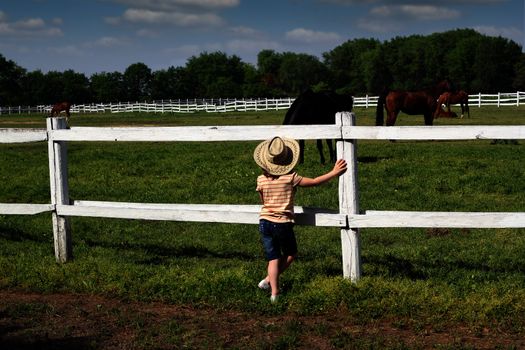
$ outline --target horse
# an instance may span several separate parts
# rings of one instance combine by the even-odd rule
[[[453,111],[447,111],[441,110],[440,112],[434,115],[434,119],[441,118],[458,118],[458,115]],[[439,105],[438,108],[439,110]]]
[[[450,104],[460,104],[461,110],[461,114],[460,118],[464,117],[465,111],[470,119],[470,114],[469,110],[468,99],[469,97],[467,92],[461,90],[457,92],[446,92],[440,95],[438,101],[438,105],[436,110],[435,117],[437,117],[443,112],[442,105],[446,106],[448,113],[450,113]]]
[[[71,103],[69,102],[60,102],[62,103],[57,103],[52,106],[50,117],[58,117],[62,111],[64,111],[66,115],[66,123],[69,123],[70,113]]]
[[[447,80],[443,80],[434,87],[419,91],[414,91],[392,90],[385,89],[378,99],[376,114],[376,125],[379,126],[383,125],[384,117],[384,108],[387,113],[386,126],[393,126],[400,111],[410,115],[423,115],[424,119],[425,125],[433,125],[433,121],[438,98],[442,93],[453,89],[453,84]]]
[[[350,112],[353,107],[353,97],[349,95],[343,95],[332,92],[317,92],[307,89],[296,98],[287,112],[282,125],[298,125],[321,124],[335,124],[335,116],[337,112],[346,111]],[[331,163],[335,162],[336,155],[332,144],[332,140],[326,140],[329,151]],[[319,151],[321,164],[325,164],[325,158],[323,154],[323,145],[322,140],[317,140],[317,147]],[[304,150],[305,144],[304,140],[299,140],[300,150],[299,163],[304,163]]]

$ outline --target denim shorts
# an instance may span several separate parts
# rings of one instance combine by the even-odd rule
[[[295,256],[297,253],[297,245],[295,235],[293,230],[294,224],[290,222],[288,223],[275,223],[261,218],[259,225],[259,230],[264,250],[265,256],[268,261],[280,258],[283,256]]]

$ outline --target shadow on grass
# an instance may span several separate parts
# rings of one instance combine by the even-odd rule
[[[187,245],[183,246],[171,247],[162,246],[157,244],[124,242],[118,244],[107,242],[102,242],[91,240],[84,240],[85,244],[90,247],[101,247],[116,250],[127,250],[128,252],[147,255],[147,257],[137,258],[136,262],[143,264],[160,265],[168,263],[171,260],[178,257],[193,258],[204,258],[231,259],[249,261],[260,260],[260,256],[237,251],[215,251],[205,247],[199,246],[191,246]]]
[[[0,237],[6,240],[17,242],[27,241],[42,242],[48,242],[50,238],[43,235],[37,235],[29,233],[23,230],[2,225],[0,225]]]
[[[361,157],[358,157],[358,162],[361,163],[374,163],[385,160],[391,159],[393,157],[387,157],[369,156],[365,156]]]
[[[386,270],[389,277],[399,277],[408,278],[414,280],[423,280],[428,279],[429,276],[421,271],[420,270],[420,266],[415,264],[410,260],[398,257],[390,254],[380,256],[378,255],[373,256],[369,255],[362,258],[363,263],[374,265],[376,269],[382,271]]]
[[[462,260],[454,260],[414,261],[390,254],[384,255],[368,255],[362,257],[362,262],[373,266],[373,270],[391,277],[397,277],[408,278],[414,280],[426,280],[439,275],[443,275],[443,270],[450,271],[451,275],[458,271],[465,271],[464,275],[471,275],[476,272],[485,274],[484,279],[489,280],[498,280],[500,275],[504,273],[522,273],[525,269],[525,263],[514,263],[510,265],[503,263],[498,267],[491,266],[481,263],[470,262]]]

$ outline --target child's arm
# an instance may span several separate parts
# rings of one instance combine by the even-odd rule
[[[306,187],[317,186],[324,183],[329,181],[333,178],[338,176],[342,174],[346,171],[347,167],[347,163],[344,159],[340,159],[336,161],[333,169],[329,172],[315,178],[314,179],[305,177],[304,176],[298,185],[302,187]]]

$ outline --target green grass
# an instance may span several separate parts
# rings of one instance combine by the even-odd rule
[[[342,278],[340,234],[337,228],[300,227],[296,229],[300,251],[298,260],[282,278],[284,297],[278,307],[270,307],[267,294],[257,290],[256,283],[266,274],[256,225],[210,224],[86,218],[72,218],[74,260],[66,264],[55,264],[50,214],[33,216],[0,216],[0,287],[42,292],[77,292],[109,295],[127,300],[160,301],[270,314],[294,313],[321,314],[343,309],[363,322],[391,318],[415,328],[430,326],[437,330],[450,320],[475,328],[489,325],[522,332],[525,326],[525,229],[368,229],[361,232],[364,277],[356,284]],[[491,140],[473,141],[423,142],[360,141],[358,145],[360,210],[485,211],[525,211],[524,144],[491,144]],[[260,173],[251,157],[256,142],[180,143],[92,143],[72,142],[68,144],[70,197],[74,199],[164,203],[221,203],[258,204],[254,178]],[[49,184],[46,143],[0,145],[0,203],[49,203]],[[226,114],[159,115],[147,114],[72,116],[72,125],[225,125],[280,124],[285,111]],[[472,108],[472,119],[438,120],[437,125],[490,124],[524,125],[523,108]],[[298,190],[297,205],[337,208],[337,185],[335,181],[321,187]],[[320,166],[313,142],[307,142],[306,164],[298,166],[299,173],[312,177],[328,170],[330,166]],[[45,127],[43,116],[2,116],[0,127]],[[357,125],[374,125],[373,110],[356,109]],[[398,125],[423,125],[423,118],[401,115]],[[292,328],[282,340],[283,346],[295,340]],[[349,340],[343,333],[335,342]]]

